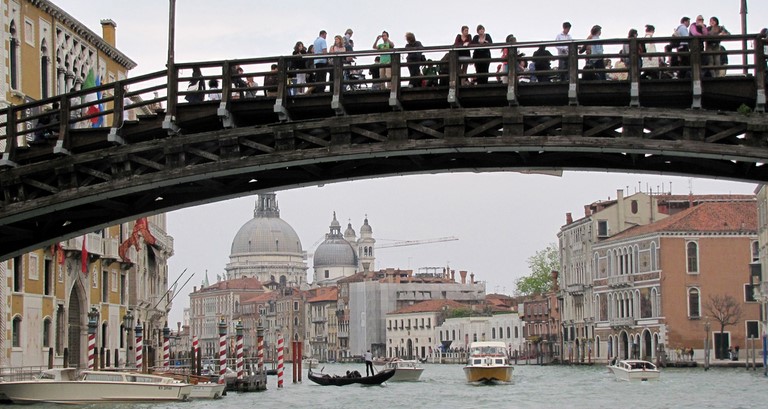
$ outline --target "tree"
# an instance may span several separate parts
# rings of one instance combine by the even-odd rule
[[[545,249],[538,251],[527,260],[530,271],[529,275],[519,278],[516,282],[516,293],[519,295],[527,295],[544,294],[550,291],[553,285],[551,272],[559,269],[559,265],[558,248],[554,243],[550,243]]]
[[[742,311],[740,306],[736,299],[729,295],[721,295],[710,295],[707,304],[707,308],[712,318],[720,324],[720,338],[724,340],[723,336],[725,328],[730,325],[734,325],[739,323],[742,315]],[[724,342],[721,342],[721,356],[727,356],[727,351]]]

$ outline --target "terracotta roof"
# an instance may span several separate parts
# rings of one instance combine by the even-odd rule
[[[278,294],[274,292],[265,292],[267,293],[251,294],[241,295],[240,300],[241,304],[254,303],[263,303],[271,300],[276,299]]]
[[[695,203],[699,203],[715,201],[722,202],[751,201],[755,201],[755,196],[748,194],[718,194],[696,195],[678,195],[667,194],[663,195],[654,195],[655,198],[660,201],[691,201]]]
[[[308,303],[318,302],[322,302],[337,301],[338,297],[338,289],[335,287],[327,287],[323,288],[319,288],[316,295],[314,297],[307,300]]]
[[[653,233],[670,232],[730,233],[738,232],[743,233],[757,233],[757,205],[755,201],[741,202],[706,202],[651,224],[633,227],[610,238],[606,242]]]
[[[390,314],[405,314],[410,313],[433,312],[439,312],[447,308],[448,310],[457,309],[466,309],[470,307],[466,305],[453,300],[438,299],[440,300],[432,300],[424,301],[396,310]]]
[[[263,285],[258,279],[250,277],[242,277],[242,278],[220,281],[214,284],[201,289],[201,291],[211,291],[215,290],[236,289],[242,289],[259,290],[263,289]]]

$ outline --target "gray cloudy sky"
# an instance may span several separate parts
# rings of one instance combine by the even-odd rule
[[[488,292],[513,292],[515,279],[528,273],[526,259],[556,240],[556,234],[568,211],[580,218],[585,203],[616,197],[616,189],[666,191],[674,193],[752,193],[756,184],[652,175],[567,172],[561,177],[507,173],[462,173],[384,178],[289,190],[277,193],[283,219],[295,228],[307,252],[327,232],[334,210],[343,226],[350,221],[357,232],[367,214],[378,243],[456,236],[459,241],[378,250],[376,267],[414,268],[449,265],[452,269],[474,271],[478,280],[486,281]],[[669,36],[682,16],[717,16],[730,31],[740,33],[740,0],[702,0],[698,1],[648,0],[638,3],[595,0],[587,2],[551,0],[532,7],[530,3],[493,0],[471,3],[465,1],[439,0],[369,2],[331,1],[316,2],[287,0],[278,2],[244,1],[176,0],[176,62],[231,59],[290,54],[296,41],[312,42],[322,28],[332,36],[352,27],[357,50],[368,49],[382,30],[388,30],[397,47],[404,45],[403,34],[411,30],[424,45],[450,44],[461,26],[482,24],[497,42],[514,33],[519,41],[553,40],[564,21],[571,21],[573,38],[585,38],[594,24],[603,26],[603,38],[625,37],[630,27],[642,31],[645,24],[655,24],[658,36]],[[170,262],[172,281],[185,269],[196,276],[175,300],[170,322],[180,321],[182,308],[188,305],[187,292],[201,281],[207,269],[211,281],[224,270],[234,233],[253,216],[255,197],[246,197],[169,213],[168,230],[175,240],[175,255]],[[117,23],[117,47],[138,64],[132,76],[164,69],[167,55],[168,1],[151,0],[114,1],[60,0],[53,2],[100,35],[100,19],[111,19]],[[748,32],[753,33],[768,25],[768,2],[751,0],[749,5]]]

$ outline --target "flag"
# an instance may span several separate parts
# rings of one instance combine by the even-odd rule
[[[86,237],[84,234],[83,239],[81,257],[81,272],[87,274],[88,270],[88,255],[86,247]]]
[[[138,235],[140,233],[146,243],[152,245],[156,243],[156,239],[151,233],[149,229],[148,221],[146,217],[144,217],[137,220],[134,226],[133,234]],[[138,237],[135,238],[138,240]]]
[[[87,93],[83,98],[82,104],[91,104],[83,108],[85,109],[85,116],[95,115],[101,113],[101,104],[96,104],[95,102],[101,99],[101,92]],[[83,90],[96,87],[100,85],[100,79],[96,77],[92,68],[90,68],[86,78],[82,86]],[[103,116],[97,116],[95,117],[89,118],[92,127],[100,127],[103,123]]]
[[[56,243],[55,245],[56,247],[58,262],[60,265],[64,265],[65,261],[65,255],[62,247],[60,243]]]

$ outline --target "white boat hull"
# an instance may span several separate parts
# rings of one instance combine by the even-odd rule
[[[389,381],[419,381],[420,377],[424,370],[423,368],[411,369],[412,368],[405,369],[407,368],[397,368],[395,374]]]
[[[104,402],[135,402],[158,401],[176,401],[185,400],[192,394],[192,385],[184,384],[121,384],[117,385],[110,383],[80,381],[62,382],[38,381],[30,381],[26,382],[14,382],[0,383],[0,394],[5,396],[14,403],[55,403],[78,404]]]
[[[210,383],[199,383],[193,386],[190,398],[197,399],[217,399],[222,397],[226,386],[226,384]]]
[[[614,375],[617,380],[624,381],[657,381],[660,377],[660,372],[653,364],[646,361],[634,360],[628,360],[624,361],[620,361],[612,365],[608,365],[608,370]]]

